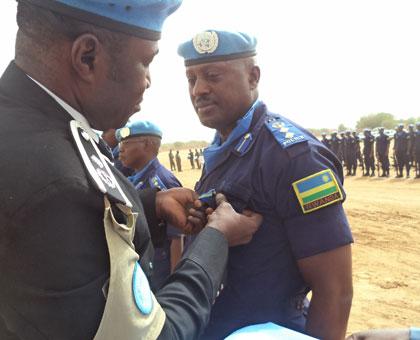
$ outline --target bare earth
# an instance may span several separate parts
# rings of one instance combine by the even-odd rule
[[[345,184],[347,199],[344,204],[352,229],[355,240],[353,247],[353,267],[354,289],[353,305],[349,322],[348,333],[375,328],[394,328],[411,326],[415,325],[420,326],[420,294],[417,290],[420,286],[420,179],[370,178],[360,177],[360,168],[359,173],[357,177],[346,177]],[[200,170],[192,170],[187,158],[187,150],[181,150],[183,171],[174,173],[186,187],[192,188],[200,175]],[[169,168],[168,152],[160,154],[161,162]]]

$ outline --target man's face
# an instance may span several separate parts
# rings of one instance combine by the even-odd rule
[[[133,137],[124,140],[119,143],[119,158],[121,162],[124,166],[129,168],[138,170],[143,164],[147,163],[147,159],[148,155],[147,154],[146,146],[147,140],[143,137]]]
[[[236,124],[236,121],[246,113],[256,98],[256,90],[258,82],[259,74],[256,76],[252,66],[247,63],[244,59],[236,59],[238,60],[216,62],[204,64],[188,66],[186,69],[186,74],[189,86],[189,92],[192,103],[201,123],[205,126],[216,129],[223,134],[229,134]]]
[[[102,130],[113,128],[118,128],[124,126],[130,116],[139,111],[145,90],[150,86],[151,82],[149,70],[149,66],[158,51],[158,45],[156,41],[151,41],[130,37],[124,51],[119,54],[117,58],[112,58],[109,54],[105,54],[101,61],[101,67],[96,74],[95,85],[93,91],[88,99],[88,107],[87,112],[92,113],[89,120],[94,128]]]

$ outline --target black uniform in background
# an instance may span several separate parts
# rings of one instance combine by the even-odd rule
[[[365,136],[364,141],[363,155],[365,163],[365,171],[364,176],[371,176],[371,177],[375,176],[375,168],[374,147],[374,143],[375,139],[369,130],[365,131],[364,132]]]
[[[382,173],[379,177],[387,177],[389,176],[390,168],[389,155],[390,137],[389,137],[385,134],[383,129],[379,129],[379,134],[376,138],[376,152],[377,158],[380,164],[382,169]]]
[[[90,182],[71,135],[69,124],[72,118],[59,104],[12,63],[5,72],[0,81],[0,115],[2,123],[0,129],[0,191],[0,339],[17,338],[30,340],[43,339],[92,339],[100,323],[105,303],[103,288],[109,276],[109,256],[103,228],[104,196]],[[167,316],[160,339],[192,339],[198,336],[207,322],[210,310],[222,277],[224,264],[227,260],[227,241],[220,232],[212,228],[207,228],[198,237],[198,243],[192,244],[168,282],[156,295]],[[112,172],[133,206],[133,211],[139,212],[134,242],[144,273],[152,275],[150,263],[154,252],[147,222],[156,229],[155,198],[153,190],[143,194],[142,204],[135,189],[120,172],[111,167]]]
[[[398,172],[397,177],[403,177],[403,170],[406,166],[407,176],[409,178],[409,165],[407,151],[408,153],[408,139],[409,137],[407,132],[402,129],[402,127],[399,127],[394,136],[394,150],[396,158],[398,168]]]

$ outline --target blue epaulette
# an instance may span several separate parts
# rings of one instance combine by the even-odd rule
[[[268,116],[266,119],[265,124],[268,129],[273,135],[276,140],[283,148],[287,148],[295,144],[307,141],[308,139],[306,135],[297,127],[291,123],[284,120],[279,116]]]

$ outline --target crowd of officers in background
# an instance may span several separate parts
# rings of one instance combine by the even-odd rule
[[[356,131],[333,132],[329,139],[326,133],[322,133],[322,140],[323,144],[333,151],[346,169],[346,176],[355,176],[358,166],[362,167],[363,176],[370,176],[389,177],[391,165],[395,170],[396,178],[403,178],[405,173],[405,178],[410,178],[410,170],[413,169],[415,178],[420,178],[420,122],[408,125],[408,132],[404,128],[404,124],[399,124],[395,130],[386,130],[382,127],[375,129],[374,133],[369,129],[364,129],[362,134],[359,135]],[[392,152],[390,153],[391,140],[393,140]]]
[[[191,169],[201,169],[204,163],[203,150],[204,149],[202,149],[197,150],[196,148],[194,153],[190,148],[187,157],[190,163],[191,167]],[[176,150],[176,154],[174,156],[172,149],[170,149],[169,154],[169,160],[171,171],[176,171],[181,172],[182,170],[182,162],[181,157],[179,153],[179,150]]]

